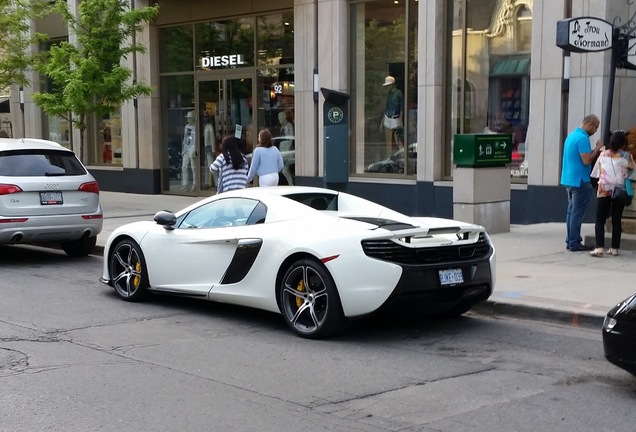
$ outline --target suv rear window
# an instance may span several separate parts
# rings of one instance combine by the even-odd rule
[[[25,177],[48,176],[67,176],[82,175],[86,174],[86,170],[73,153],[67,151],[45,150],[13,150],[0,153],[0,176],[7,176],[14,177],[21,176]]]

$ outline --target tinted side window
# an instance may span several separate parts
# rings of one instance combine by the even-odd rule
[[[337,195],[333,194],[319,193],[315,193],[301,193],[285,195],[288,198],[318,210],[338,211],[338,204]]]
[[[43,176],[59,176],[64,175],[69,176],[86,174],[86,170],[73,154],[65,151],[45,150],[17,150],[0,153],[0,175],[5,176],[24,176],[28,177]]]

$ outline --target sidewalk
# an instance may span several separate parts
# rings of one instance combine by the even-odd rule
[[[623,234],[621,254],[617,257],[592,258],[585,252],[570,252],[565,249],[565,227],[563,223],[545,223],[529,225],[512,225],[510,233],[491,234],[497,253],[497,275],[495,291],[488,302],[476,308],[480,313],[517,316],[527,318],[539,318],[577,325],[593,326],[600,329],[605,314],[616,304],[636,291],[636,234]],[[110,233],[120,225],[139,220],[151,220],[158,210],[178,211],[201,198],[165,195],[144,195],[107,192],[100,192],[104,214],[104,227],[97,240],[97,254],[101,252]],[[582,231],[587,245],[593,245],[593,224],[584,224]],[[607,238],[606,247],[610,246]]]

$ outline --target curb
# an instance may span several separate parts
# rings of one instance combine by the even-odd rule
[[[574,327],[582,327],[601,331],[605,317],[592,314],[561,310],[532,306],[500,302],[488,300],[472,307],[471,312],[485,316],[496,317],[510,317],[545,322],[550,322],[562,325],[568,325]]]

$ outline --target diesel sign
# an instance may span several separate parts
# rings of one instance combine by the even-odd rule
[[[246,64],[244,56],[239,54],[233,55],[227,55],[217,56],[201,57],[200,61],[202,68],[209,68],[222,67],[244,65]]]

